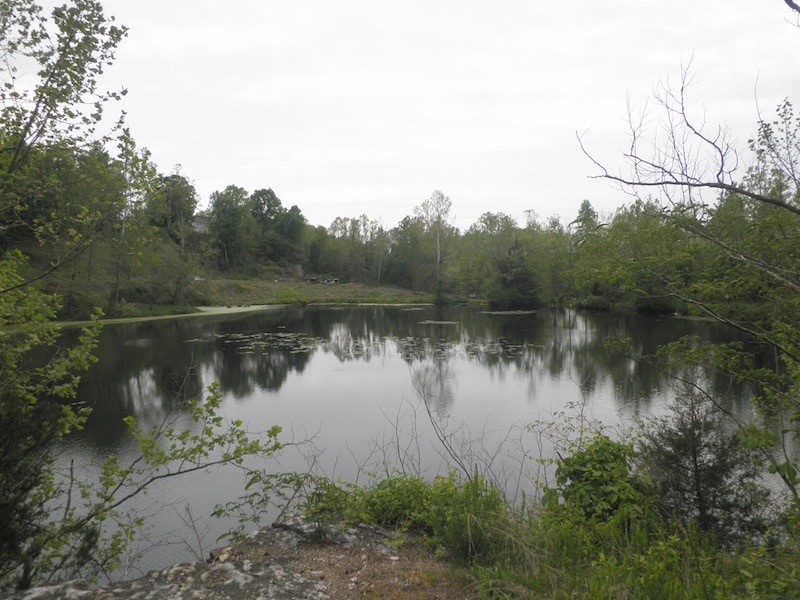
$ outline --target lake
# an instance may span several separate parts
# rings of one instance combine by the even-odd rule
[[[713,342],[741,339],[738,332],[706,320],[553,310],[524,313],[498,313],[476,308],[359,306],[355,307],[294,307],[107,325],[100,336],[96,364],[82,379],[78,398],[94,408],[86,429],[65,441],[60,455],[90,477],[98,463],[112,452],[128,459],[136,455],[122,418],[132,414],[143,427],[155,425],[181,411],[182,403],[218,380],[224,396],[222,411],[227,419],[241,419],[251,432],[263,431],[276,424],[283,428],[282,441],[309,441],[289,449],[266,467],[275,471],[306,470],[312,461],[320,473],[350,481],[366,481],[367,473],[396,468],[430,477],[447,471],[452,462],[436,431],[469,468],[486,469],[515,498],[536,493],[535,480],[548,476],[536,459],[552,456],[553,449],[579,417],[622,429],[655,414],[662,414],[675,393],[672,381],[653,368],[606,347],[608,336],[628,337],[637,352],[653,353],[660,345],[689,334]],[[220,544],[215,539],[234,523],[207,517],[215,505],[236,498],[245,483],[238,469],[223,469],[163,482],[136,504],[148,521],[147,538],[131,550],[144,556],[117,575],[125,576],[201,556]],[[747,412],[746,391],[717,376],[693,373],[740,410]]]

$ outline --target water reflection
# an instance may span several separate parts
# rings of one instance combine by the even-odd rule
[[[437,374],[437,410],[446,414],[458,401],[458,374],[484,378],[500,386],[523,382],[518,392],[527,403],[535,402],[542,389],[552,389],[554,382],[580,390],[581,397],[610,396],[617,409],[635,415],[664,399],[669,382],[652,366],[631,360],[605,345],[607,336],[628,337],[635,352],[652,353],[663,344],[689,334],[708,341],[731,341],[737,333],[710,322],[636,316],[583,313],[568,310],[515,314],[500,314],[465,308],[435,308],[363,307],[335,309],[310,307],[272,310],[228,316],[202,317],[106,326],[99,340],[99,363],[83,378],[79,396],[95,408],[86,434],[100,447],[111,447],[124,432],[123,417],[133,415],[143,423],[157,423],[184,399],[197,396],[215,379],[227,397],[242,403],[257,394],[278,394],[290,376],[303,376],[309,368],[313,377],[325,379],[326,373],[317,371],[315,355],[334,357],[339,364],[358,362],[382,370],[397,370],[416,363],[431,362]],[[720,394],[739,396],[746,393],[718,374],[705,374],[709,385]],[[359,381],[352,381],[353,393],[359,394]],[[409,383],[407,395],[414,395]]]
[[[546,448],[522,437],[531,433],[522,424],[535,420],[551,421],[572,402],[584,406],[588,415],[607,422],[628,421],[662,409],[673,395],[668,381],[653,367],[629,359],[604,344],[608,336],[628,337],[635,351],[652,354],[660,345],[690,334],[710,342],[736,340],[738,334],[712,322],[547,310],[523,314],[494,313],[472,308],[335,307],[305,307],[105,326],[98,342],[99,362],[82,378],[78,399],[95,407],[86,428],[65,443],[64,459],[94,465],[111,452],[134,455],[122,418],[132,414],[144,428],[160,423],[181,409],[184,399],[197,397],[214,381],[220,382],[224,417],[242,420],[251,431],[262,431],[276,424],[303,437],[307,431],[316,434],[315,445],[327,455],[328,474],[352,480],[370,454],[393,457],[429,476],[441,469],[444,461],[424,408],[454,423],[465,455],[501,458],[493,449],[514,431],[520,435],[515,452],[521,457]],[[240,471],[197,475],[187,483],[164,482],[174,488],[154,490],[150,498],[161,506],[192,502],[193,514],[209,514],[215,505],[236,498],[243,485]],[[697,373],[719,394],[726,394],[736,406],[746,406],[747,390],[713,373]],[[146,563],[146,568],[158,568],[182,558],[171,547]],[[174,516],[157,509],[156,530],[162,534],[175,524]],[[306,464],[298,457],[281,457],[280,470],[305,470]],[[221,523],[213,529],[215,537],[235,524]],[[414,379],[424,378],[424,405]],[[512,457],[516,465],[537,463]],[[507,468],[495,463],[495,473]],[[191,535],[176,533],[174,540]]]

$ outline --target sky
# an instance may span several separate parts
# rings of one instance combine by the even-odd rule
[[[453,223],[464,230],[486,212],[504,212],[523,224],[529,209],[543,219],[558,215],[565,223],[574,219],[584,198],[603,216],[631,200],[608,182],[590,178],[597,170],[579,149],[576,131],[596,158],[616,171],[627,143],[627,104],[642,110],[659,82],[678,82],[682,66],[690,63],[695,78],[688,100],[713,123],[727,124],[742,148],[755,130],[759,110],[768,117],[786,96],[800,103],[800,27],[783,0],[625,0],[554,2],[527,0],[227,0],[103,0],[106,11],[130,29],[106,75],[107,85],[129,89],[121,105],[138,146],[147,147],[162,173],[179,169],[195,185],[204,206],[211,193],[232,184],[248,189],[272,188],[285,206],[298,205],[310,224],[328,226],[337,217],[368,216],[390,229],[438,189],[451,198]]]

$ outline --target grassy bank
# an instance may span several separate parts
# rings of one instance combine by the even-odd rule
[[[122,301],[112,308],[105,308],[106,318],[119,319],[162,318],[204,312],[198,307],[243,307],[269,305],[374,304],[424,304],[433,302],[432,294],[411,291],[389,286],[371,285],[356,283],[324,284],[313,284],[306,281],[287,279],[210,278],[192,284],[192,297],[197,300],[196,305],[171,305],[140,303]],[[74,317],[68,324],[79,324],[84,322],[84,311],[65,311],[64,317]]]
[[[410,291],[396,287],[355,283],[340,283],[334,284],[310,283],[306,280],[294,279],[251,279],[211,278],[197,284],[198,290],[205,299],[207,305],[228,306],[263,304],[345,304],[372,303],[393,304],[416,303],[428,303],[433,300],[430,294]]]

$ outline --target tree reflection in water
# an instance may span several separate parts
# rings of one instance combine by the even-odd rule
[[[278,424],[291,436],[291,431],[313,433],[328,474],[353,480],[368,461],[392,460],[397,467],[412,468],[429,476],[446,467],[446,455],[427,421],[426,406],[441,423],[469,469],[478,464],[490,465],[493,474],[516,486],[510,495],[529,490],[515,469],[550,451],[531,438],[525,423],[562,417],[565,406],[576,402],[601,421],[631,420],[661,409],[672,396],[668,380],[653,367],[631,360],[606,346],[607,336],[629,337],[635,352],[652,353],[662,344],[690,334],[714,342],[738,339],[736,334],[714,323],[681,319],[544,310],[530,313],[495,313],[474,308],[396,307],[367,306],[338,308],[306,307],[111,325],[102,331],[97,352],[100,360],[82,379],[78,398],[95,408],[86,428],[65,444],[64,459],[89,465],[111,452],[128,453],[123,417],[133,414],[145,428],[175,414],[187,398],[198,397],[211,382],[219,381],[225,398],[222,407],[226,419],[241,419],[252,432]],[[208,514],[215,504],[234,498],[243,486],[238,472],[201,476],[180,490],[188,499],[168,489],[153,495],[160,502],[193,502],[192,514]],[[745,411],[748,390],[714,374],[699,372],[697,377]],[[305,469],[304,457],[285,457],[276,469],[293,470]],[[413,384],[414,373],[426,373],[425,405]],[[158,528],[174,525],[175,519],[160,511]],[[214,530],[218,535],[231,525],[222,523]],[[511,448],[507,453],[495,451],[503,443]],[[175,561],[175,554],[167,552],[165,561]],[[147,567],[158,567],[158,558]]]
[[[681,319],[549,310],[527,313],[496,313],[470,308],[373,307],[333,308],[315,307],[280,309],[226,316],[209,316],[106,326],[98,346],[99,363],[83,378],[79,398],[95,408],[86,433],[98,446],[112,445],[124,432],[122,417],[131,414],[146,423],[159,421],[184,399],[198,396],[213,380],[219,381],[226,397],[236,402],[247,401],[257,394],[279,394],[290,376],[302,377],[308,368],[318,380],[327,377],[316,355],[333,356],[340,364],[359,362],[383,371],[424,363],[433,365],[437,374],[436,410],[444,415],[459,404],[460,377],[488,380],[495,392],[521,394],[529,405],[567,382],[590,401],[598,395],[625,414],[636,415],[669,397],[669,381],[653,366],[631,360],[605,345],[609,336],[629,337],[635,353],[654,353],[659,345],[690,334],[712,342],[736,338],[737,334],[714,323]],[[747,391],[714,373],[703,373],[708,385],[717,393],[740,399]],[[350,381],[355,396],[364,391],[356,379]],[[402,391],[406,397],[414,396],[410,380]]]

